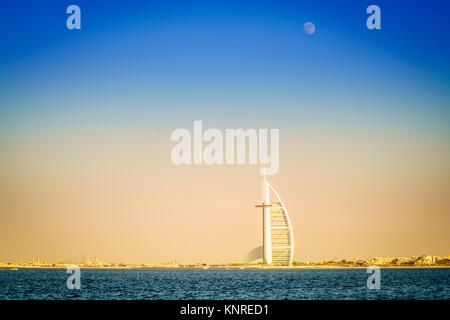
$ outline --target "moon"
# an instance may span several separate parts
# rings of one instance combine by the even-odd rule
[[[312,34],[315,32],[315,25],[311,22],[306,22],[303,27],[303,28],[305,32],[306,33],[311,35]]]

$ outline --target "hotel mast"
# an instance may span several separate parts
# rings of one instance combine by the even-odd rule
[[[293,260],[294,241],[291,223],[285,206],[275,189],[266,180],[265,169],[264,168],[263,189],[263,204],[254,206],[262,208],[263,218],[263,264],[282,265],[291,265]],[[270,197],[273,193],[275,201],[271,202]]]

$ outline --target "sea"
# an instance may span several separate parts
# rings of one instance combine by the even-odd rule
[[[81,269],[80,278],[80,289],[68,289],[67,280],[71,275],[64,269],[22,269],[16,270],[0,269],[0,300],[81,299],[85,300],[138,299],[165,300],[198,299],[216,300],[229,299],[259,300],[266,299],[284,300],[325,299],[329,300],[352,299],[368,299],[372,300],[401,299],[450,300],[450,268],[380,268],[380,289],[368,289],[367,280],[371,275],[364,269],[241,269],[235,270],[211,269]]]

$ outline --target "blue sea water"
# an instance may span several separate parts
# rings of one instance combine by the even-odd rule
[[[409,268],[407,269],[381,269],[381,288],[377,290],[367,290],[366,280],[370,276],[365,269],[313,269],[279,270],[222,270],[174,269],[168,270],[140,269],[81,269],[81,289],[69,290],[65,284],[69,276],[64,269],[22,269],[16,270],[0,269],[0,299],[167,299],[171,300],[188,299],[342,299],[450,299],[450,268]]]

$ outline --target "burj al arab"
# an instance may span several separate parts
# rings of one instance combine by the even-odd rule
[[[263,203],[255,206],[262,208],[263,220],[263,263],[266,264],[284,266],[291,265],[293,260],[294,246],[294,241],[291,223],[286,207],[278,194],[269,182],[266,181],[265,175],[264,174],[263,187]]]

